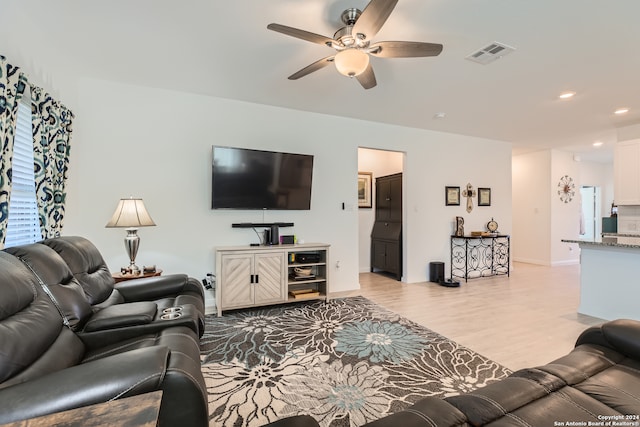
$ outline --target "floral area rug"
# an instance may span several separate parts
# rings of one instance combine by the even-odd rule
[[[405,408],[426,396],[446,397],[470,391],[506,376],[511,372],[498,364],[430,330],[389,311],[362,297],[351,297],[323,302],[313,302],[230,312],[219,318],[207,316],[205,333],[201,340],[202,369],[209,395],[210,426],[258,426],[290,415],[310,414],[323,426],[358,426]]]

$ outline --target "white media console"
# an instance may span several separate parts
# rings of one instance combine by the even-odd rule
[[[222,311],[226,310],[320,299],[329,300],[329,244],[321,243],[305,243],[301,244],[265,246],[237,246],[216,248],[216,271],[217,279],[216,304],[218,317],[222,315]]]

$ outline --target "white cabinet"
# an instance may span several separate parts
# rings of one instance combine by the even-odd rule
[[[640,140],[631,140],[617,143],[615,147],[614,158],[614,202],[618,205],[640,205]]]
[[[216,303],[218,315],[221,316],[223,310],[235,309],[313,299],[327,299],[329,294],[328,262],[329,244],[297,244],[291,245],[248,247],[222,247],[216,249],[216,266],[217,282]]]
[[[226,253],[221,255],[221,270],[219,276],[220,284],[219,291],[221,297],[220,306],[224,309],[239,308],[249,306],[282,302],[285,293],[282,284],[284,273],[284,255],[280,253]]]

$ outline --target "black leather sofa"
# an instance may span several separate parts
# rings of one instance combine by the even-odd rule
[[[370,423],[366,427],[400,426],[404,427],[463,426],[578,426],[617,425],[636,426],[640,424],[640,322],[620,319],[585,330],[578,338],[575,347],[569,354],[543,366],[520,370],[504,379],[469,393],[442,399],[431,397],[421,400],[405,410],[392,414]],[[306,416],[280,420],[277,425],[281,427],[294,426],[317,426],[316,422]]]
[[[193,279],[166,276],[167,282],[138,279],[127,288],[135,288],[134,292],[122,291],[103,272],[106,266],[93,270],[99,263],[85,252],[76,252],[76,265],[92,265],[86,271],[85,284],[79,283],[80,270],[71,271],[66,261],[51,247],[69,239],[61,239],[55,244],[51,241],[6,249],[0,252],[0,424],[21,420],[157,390],[163,391],[159,417],[159,426],[208,426],[207,392],[200,368],[199,338],[204,300],[201,289],[189,286]],[[176,319],[161,319],[162,313],[178,301],[184,315]],[[92,283],[107,299],[93,298],[89,277],[103,277]],[[86,239],[71,239],[86,243]]]

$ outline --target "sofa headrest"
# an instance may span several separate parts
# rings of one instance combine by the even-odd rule
[[[640,359],[640,342],[637,337],[640,336],[640,321],[629,319],[616,319],[597,326],[590,327],[579,336],[576,343],[576,347],[583,344],[595,344],[611,348],[631,358],[636,359]]]
[[[5,253],[0,253],[0,292],[3,296],[0,300],[0,322],[22,311],[36,300],[37,296],[37,282],[30,272],[15,257]]]
[[[92,306],[104,302],[113,292],[115,283],[110,271],[98,249],[88,240],[82,237],[76,236],[62,236],[57,238],[49,239],[39,242],[55,250],[65,261],[74,276],[79,282],[88,298],[89,302]]]
[[[61,333],[63,326],[61,317],[53,304],[39,286],[36,278],[22,263],[19,259],[10,254],[0,251],[0,321],[0,342],[2,346],[0,353],[0,383],[16,375],[33,363],[48,349]]]
[[[45,285],[50,293],[50,297],[59,309],[64,320],[72,330],[81,330],[85,323],[92,314],[92,309],[81,285],[75,278],[67,265],[60,255],[51,248],[41,244],[35,243],[5,249],[5,251],[19,258],[37,277],[40,286]]]

